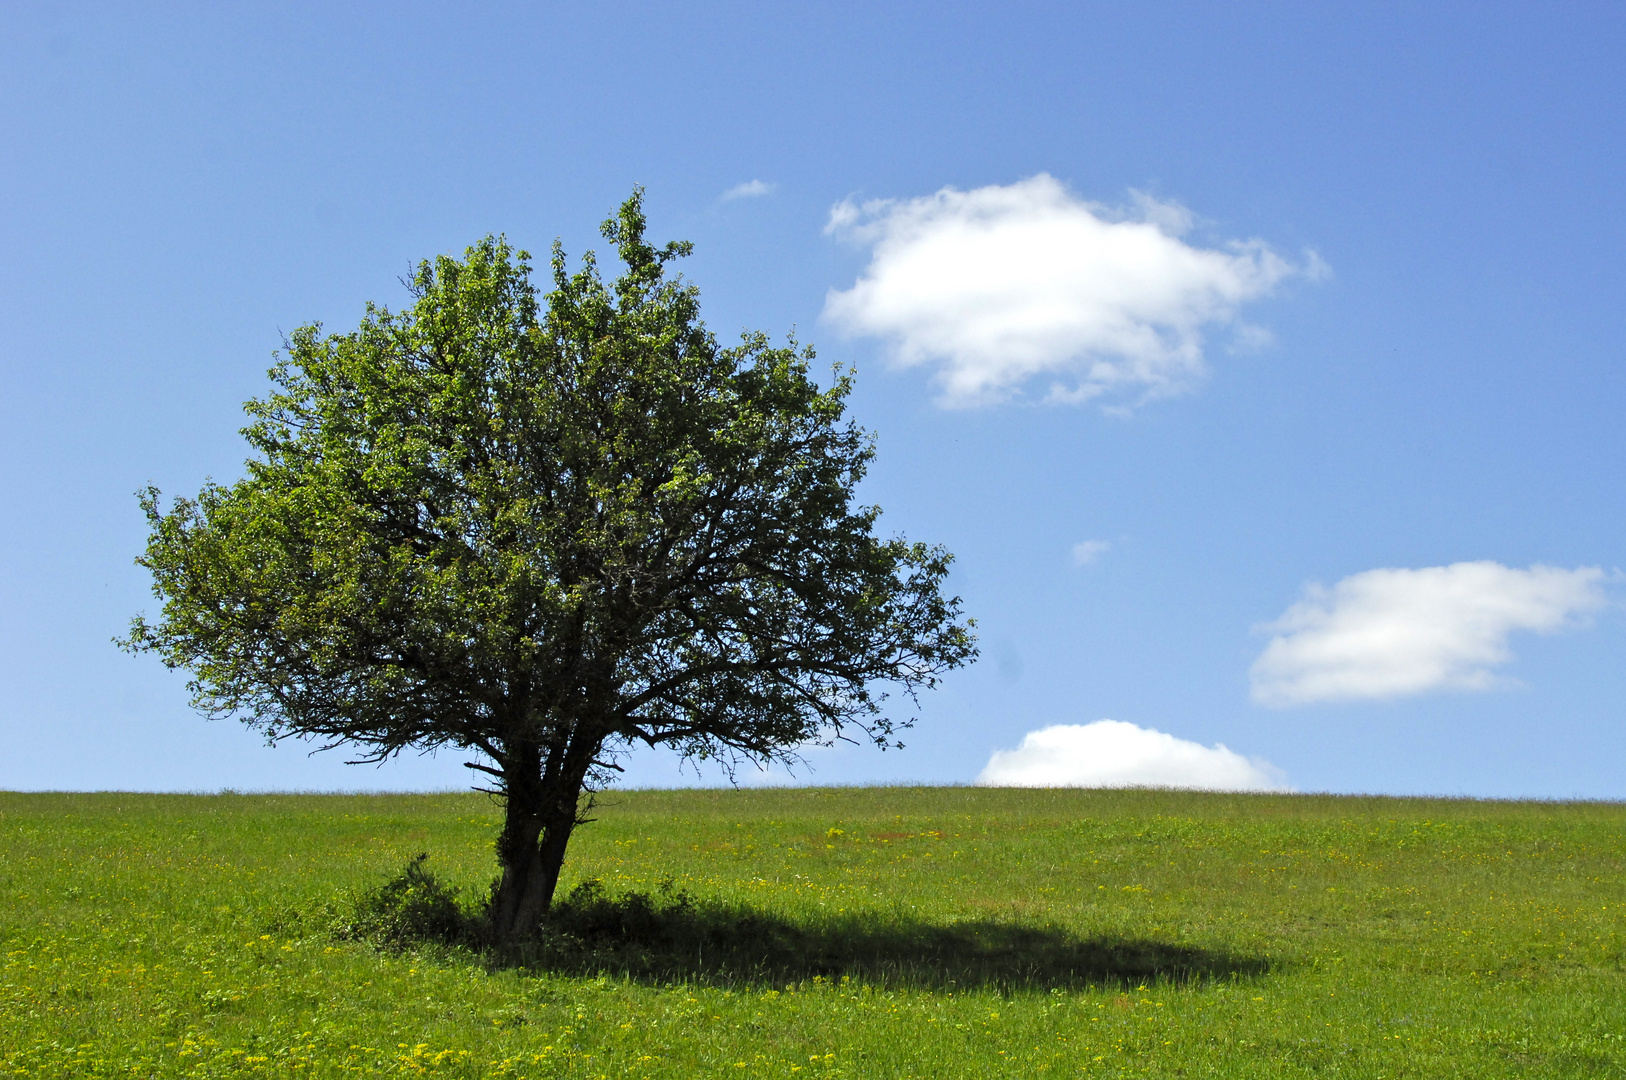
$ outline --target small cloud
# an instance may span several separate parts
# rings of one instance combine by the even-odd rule
[[[1090,564],[1111,548],[1111,542],[1100,540],[1087,540],[1075,544],[1072,549],[1072,557],[1075,565],[1081,566]]]
[[[1229,350],[1233,355],[1256,353],[1268,348],[1274,341],[1274,335],[1267,328],[1243,323],[1237,325],[1233,331],[1231,344]]]
[[[1316,282],[1327,280],[1333,277],[1332,267],[1326,262],[1318,252],[1313,249],[1305,249],[1305,261],[1302,272],[1308,280]]]
[[[824,316],[847,333],[885,339],[900,365],[933,365],[943,406],[972,407],[1028,395],[1053,403],[1078,403],[1109,395],[1141,401],[1187,390],[1205,375],[1204,336],[1208,329],[1235,325],[1242,305],[1269,294],[1281,280],[1296,275],[1325,276],[1325,263],[1311,253],[1306,267],[1296,266],[1257,239],[1207,249],[1182,240],[1196,220],[1187,208],[1134,191],[1129,209],[1112,209],[1080,199],[1046,173],[1013,184],[962,191],[947,187],[933,195],[909,200],[843,201],[832,208],[825,232],[871,249],[870,263],[850,289],[829,291]],[[1240,340],[1258,344],[1261,332],[1243,328]]]
[[[1196,222],[1195,216],[1189,209],[1178,203],[1161,201],[1148,193],[1135,189],[1129,189],[1134,212],[1129,218],[1147,222],[1156,226],[1166,234],[1172,237],[1182,236],[1191,231]]]
[[[1249,791],[1291,791],[1281,770],[1261,759],[1244,757],[1219,744],[1209,747],[1127,722],[1103,720],[1084,725],[1054,725],[1028,733],[1016,749],[996,751],[975,781],[978,786],[1033,787],[1149,787]]]
[[[754,179],[749,181],[739,184],[725,192],[721,197],[721,201],[728,201],[744,198],[753,198],[767,195],[776,189],[777,185]]]
[[[1252,700],[1273,707],[1365,699],[1387,699],[1439,690],[1485,690],[1508,684],[1492,670],[1514,659],[1507,640],[1513,631],[1552,633],[1574,625],[1605,604],[1603,570],[1596,568],[1565,569],[1536,565],[1524,571],[1483,560],[1421,569],[1375,569],[1347,577],[1330,588],[1315,583],[1277,620],[1261,629],[1278,632],[1251,668]]]

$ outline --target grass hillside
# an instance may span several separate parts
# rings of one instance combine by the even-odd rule
[[[503,958],[455,946],[380,947],[343,932],[361,897],[427,851],[426,867],[473,904],[490,883],[498,815],[485,796],[203,796],[0,794],[0,1076],[439,1075],[454,1077],[1050,1077],[1626,1077],[1626,806],[1182,793],[863,788],[610,793],[571,847],[566,886],[596,877],[602,888],[577,892],[569,945]]]

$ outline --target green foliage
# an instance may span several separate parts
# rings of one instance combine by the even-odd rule
[[[855,719],[883,743],[897,729],[868,687],[874,678],[920,687],[971,655],[970,638],[940,588],[950,560],[944,550],[873,536],[878,509],[849,505],[874,451],[867,433],[842,419],[850,376],[822,389],[808,376],[812,350],[773,346],[759,333],[723,349],[699,321],[697,289],[664,271],[688,246],[650,247],[637,195],[605,227],[627,270],[607,285],[590,255],[575,275],[555,250],[552,293],[537,297],[527,256],[496,237],[418,268],[408,311],[370,306],[358,330],[325,336],[317,324],[297,328],[271,374],[276,391],[249,404],[247,476],[162,508],[156,490],[142,496],[153,532],[143,557],[164,610],[157,621],[135,618],[127,644],[191,671],[195,706],[211,716],[239,716],[274,739],[299,735],[360,745],[377,755],[450,743],[504,761],[510,743],[557,743],[573,724],[596,724],[600,740],[670,744],[701,757],[733,750],[765,758]]]
[[[1608,1077],[1626,1074],[1626,806],[1185,793],[874,788],[619,793],[602,801],[599,825],[582,833],[550,935],[526,958],[429,942],[388,946],[334,939],[332,923],[423,851],[442,886],[464,898],[484,895],[496,810],[484,796],[175,796],[0,794],[0,1074],[35,1077],[440,1075],[460,1077],[1109,1077]],[[1045,959],[1046,948],[1074,948],[1087,969],[1093,942],[1109,964],[1144,963],[1084,979]]]
[[[453,945],[479,943],[479,921],[459,904],[456,889],[448,886],[426,869],[428,853],[420,853],[409,861],[400,873],[358,898],[350,918],[335,927],[336,935],[342,939],[361,940],[388,947],[402,948],[431,943]]]

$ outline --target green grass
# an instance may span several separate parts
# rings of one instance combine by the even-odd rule
[[[407,1075],[569,1077],[953,1077],[962,1076],[1373,1077],[1626,1077],[1625,806],[1181,793],[872,788],[611,793],[572,846],[568,880],[601,879],[605,897],[576,907],[580,948],[542,950],[528,967],[449,947],[391,951],[335,936],[333,922],[421,851],[431,870],[475,901],[490,882],[497,812],[484,796],[0,795],[0,1076]],[[633,889],[651,895],[652,906],[612,902]]]

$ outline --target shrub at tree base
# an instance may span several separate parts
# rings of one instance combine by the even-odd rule
[[[474,918],[458,903],[457,890],[444,884],[426,869],[427,852],[413,858],[398,875],[358,898],[350,917],[337,925],[336,931],[339,938],[368,941],[384,947],[404,948],[427,943],[456,945],[480,943],[480,920]]]

